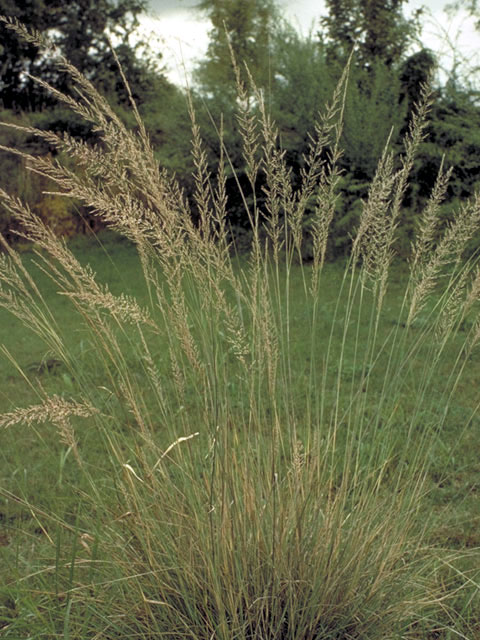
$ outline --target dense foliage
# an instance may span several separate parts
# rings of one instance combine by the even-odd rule
[[[98,137],[92,122],[79,117],[56,99],[55,91],[60,91],[78,100],[78,88],[72,89],[72,78],[58,61],[60,55],[72,62],[85,77],[107,97],[123,120],[133,122],[129,103],[134,99],[148,127],[152,141],[160,149],[169,136],[173,136],[182,112],[186,113],[184,97],[179,90],[167,80],[160,65],[161,54],[145,53],[145,44],[133,36],[138,23],[138,15],[147,8],[144,0],[103,0],[93,3],[88,0],[75,0],[67,2],[36,0],[27,3],[16,0],[0,0],[0,15],[7,17],[2,26],[2,44],[0,48],[0,94],[1,120],[26,128],[33,127],[68,134],[78,140],[95,143]],[[25,162],[20,155],[8,154],[3,150],[0,161],[0,185],[26,198],[35,211],[61,234],[71,235],[88,228],[94,222],[87,208],[54,196],[45,196],[43,192],[51,186],[48,181],[33,174],[25,175]],[[2,128],[0,132],[0,145],[39,155],[57,154],[47,141],[34,140],[28,131],[16,132]],[[30,33],[42,34],[48,51],[42,50],[29,38],[22,38],[10,27],[17,23],[23,24]],[[12,240],[15,227],[7,214],[3,211],[0,215],[0,234]],[[160,155],[163,163],[177,170],[179,162],[170,144],[168,149]],[[128,89],[119,71],[119,65],[129,81]],[[110,43],[115,42],[115,52]]]
[[[219,130],[223,127],[228,159],[226,166],[229,227],[240,250],[249,219],[244,204],[256,201],[263,215],[265,176],[261,168],[254,191],[251,186],[240,142],[243,123],[239,119],[238,84],[254,110],[261,92],[277,130],[293,176],[293,185],[299,185],[309,150],[309,132],[321,106],[330,98],[355,41],[357,45],[351,64],[341,143],[343,154],[339,162],[342,173],[329,249],[331,259],[348,251],[378,160],[388,140],[398,167],[404,150],[401,143],[422,85],[432,79],[436,60],[432,52],[419,46],[420,15],[405,19],[402,0],[366,3],[359,0],[328,0],[326,16],[320,16],[316,30],[304,37],[282,19],[274,1],[202,0],[196,7],[211,20],[210,43],[205,58],[197,64],[191,98],[204,139],[207,165],[213,172],[220,156]],[[143,0],[102,1],[93,4],[84,0],[65,2],[36,0],[27,4],[14,0],[0,0],[0,12],[24,22],[28,27],[47,33],[59,51],[74,63],[113,103],[117,113],[127,122],[130,97],[107,39],[114,38],[118,57],[161,165],[175,172],[189,199],[193,200],[194,189],[187,100],[182,90],[168,82],[159,63],[162,54],[139,55],[141,45],[133,36],[140,12],[146,8]],[[453,203],[473,193],[479,172],[478,106],[474,94],[453,77],[443,86],[437,82],[436,99],[430,112],[428,130],[412,170],[412,184],[405,196],[397,249],[402,255],[409,244],[417,215],[432,188],[444,154],[446,167],[454,167],[442,215],[448,221]],[[0,51],[3,121],[15,119],[19,124],[67,132],[82,140],[93,141],[92,126],[57,105],[54,96],[27,73],[68,94],[70,80],[48,56],[40,55],[33,43],[26,43],[8,28],[2,28],[3,43]],[[29,193],[35,209],[55,218],[58,231],[69,234],[65,206],[41,196],[47,185],[33,176],[12,180],[20,196]],[[1,132],[2,145],[21,144],[25,151],[43,154],[53,151],[46,144],[40,145],[27,135]],[[2,153],[2,173],[10,182],[19,172],[22,160]],[[2,212],[0,219],[1,233],[10,235],[10,222]],[[306,206],[304,224],[307,230],[312,211]],[[310,248],[306,244],[303,258],[310,259]]]
[[[142,84],[142,79],[137,80],[142,70],[129,39],[138,23],[138,16],[145,8],[145,0],[100,0],[93,3],[89,0],[34,0],[26,3],[15,0],[1,0],[0,5],[0,14],[14,18],[23,24],[42,33],[47,33],[53,45],[87,77],[107,90],[111,88],[112,77],[116,75],[116,66],[107,37],[113,38],[120,43],[117,54],[127,71],[135,71],[132,82]],[[2,32],[2,46],[0,52],[0,77],[1,99],[4,108],[25,111],[37,111],[52,105],[52,96],[30,77],[40,77],[58,90],[64,91],[69,89],[71,80],[66,72],[62,73],[54,63],[52,57],[41,54],[35,44],[20,39],[8,29]]]
[[[236,76],[228,59],[227,34],[234,58],[240,60],[249,46],[249,60],[255,61],[252,67],[255,84],[265,94],[270,112],[279,129],[279,137],[298,184],[309,149],[309,131],[319,109],[332,93],[356,41],[356,47],[350,67],[349,87],[344,108],[344,124],[341,142],[343,153],[340,163],[342,176],[328,255],[333,257],[347,253],[380,156],[388,141],[398,167],[405,152],[401,143],[424,83],[436,82],[436,100],[428,116],[429,126],[412,170],[412,186],[405,195],[397,250],[404,256],[410,243],[418,212],[432,189],[444,155],[446,166],[454,168],[443,214],[448,219],[451,206],[457,198],[472,195],[479,168],[476,135],[469,135],[467,131],[476,131],[479,112],[472,94],[451,80],[443,87],[435,78],[436,59],[433,53],[419,44],[421,11],[408,20],[402,13],[402,1],[365,3],[358,0],[332,0],[327,3],[328,14],[319,19],[319,31],[303,37],[290,25],[277,19],[268,38],[257,39],[257,52],[251,51],[256,41],[248,36],[267,14],[263,4],[257,12],[249,11],[250,28],[246,27],[244,13],[241,29],[236,31],[232,22],[239,4],[237,0],[206,1],[201,4],[203,9],[210,8],[214,28],[211,33],[212,43],[197,72],[200,92],[208,110],[203,126],[213,159],[218,160],[217,132],[210,122],[212,118],[217,125],[223,113],[228,133],[227,146],[235,173],[229,193],[232,225],[247,226],[242,198],[237,195],[239,182],[246,197],[262,203],[263,187],[261,183],[255,194],[250,194],[245,165],[238,142],[242,126],[236,124],[237,139],[232,131],[238,106],[235,99],[227,100]],[[229,18],[224,22],[227,33],[219,28],[219,6]],[[305,227],[309,225],[309,211],[306,207]],[[238,79],[245,81],[240,63]],[[309,259],[309,248],[305,247],[304,258]],[[222,47],[223,54],[219,65],[218,53]],[[263,59],[264,69],[258,66]]]

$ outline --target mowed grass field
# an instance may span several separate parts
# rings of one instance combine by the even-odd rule
[[[17,424],[1,430],[0,465],[0,636],[16,638],[91,637],[154,637],[134,629],[132,622],[112,627],[95,622],[98,636],[91,635],[96,597],[101,600],[101,587],[81,616],[85,624],[69,636],[68,615],[58,613],[89,585],[95,584],[98,563],[109,563],[102,549],[102,529],[109,526],[109,520],[120,517],[118,490],[105,457],[105,444],[86,420],[79,421],[76,436],[85,473],[80,471],[71,446],[63,443],[56,428],[49,423]],[[402,375],[403,387],[398,396],[393,425],[386,408],[387,431],[395,431],[399,442],[408,437],[413,451],[425,439],[425,430],[432,436],[426,481],[416,520],[419,532],[426,525],[423,542],[438,549],[438,557],[446,559],[435,567],[447,598],[444,615],[408,632],[412,638],[480,638],[479,567],[480,527],[480,460],[478,445],[480,419],[476,412],[480,379],[480,353],[474,352],[441,426],[437,426],[446,400],[443,390],[451,370],[455,368],[458,348],[476,318],[465,319],[428,386],[430,396],[424,399],[418,433],[408,433],[409,413],[416,412],[415,393],[425,374],[425,361],[437,347],[435,335],[429,336]],[[4,309],[0,309],[0,342],[3,351],[0,363],[0,409],[2,413],[40,403],[45,394],[71,398],[76,388],[76,375],[92,388],[101,408],[117,416],[118,422],[110,427],[119,438],[114,446],[124,447],[124,461],[133,461],[141,445],[127,427],[131,416],[116,410],[114,396],[98,362],[90,332],[65,296],[58,295],[56,286],[38,267],[38,256],[26,252],[24,263],[43,293],[48,307],[63,330],[64,340],[76,363],[74,372],[55,357],[40,339]],[[346,319],[341,306],[348,303],[340,294],[346,263],[325,264],[321,285],[321,303],[317,317],[318,344],[312,352],[309,302],[304,292],[304,281],[312,267],[296,265],[291,268],[288,303],[291,395],[297,407],[308,406],[310,368],[316,368],[325,380],[323,391],[328,408],[336,404],[348,416],[353,386],[364,373],[358,351],[369,335],[373,300],[363,299],[363,313],[355,330],[356,339],[342,346]],[[78,238],[69,245],[82,265],[89,264],[113,294],[133,294],[141,305],[148,305],[149,294],[134,245],[106,232],[95,239]],[[406,265],[400,262],[394,265],[378,331],[378,343],[387,342],[392,333],[408,331],[402,321],[402,303],[407,275]],[[385,394],[383,368],[377,361],[369,377],[368,402],[374,415]],[[128,347],[128,335],[121,338],[125,364],[141,389],[144,371],[135,346]],[[154,355],[165,386],[173,385],[168,359],[168,343],[157,340]],[[186,414],[192,432],[197,430],[198,399],[193,391],[179,411]],[[409,331],[415,336],[428,327],[436,301],[435,296]],[[160,451],[171,445],[172,431],[160,427],[152,434]],[[358,461],[369,465],[369,438],[354,445],[364,450]],[[126,584],[112,570],[108,580],[120,580],[113,597],[121,599]],[[96,514],[92,500],[92,485],[103,494]],[[305,443],[309,433],[302,433],[302,415],[297,413],[298,438]],[[237,274],[247,268],[247,258],[234,261]],[[191,481],[199,483],[208,469],[207,463]],[[238,397],[239,415],[244,414],[247,399]],[[95,560],[82,572],[81,561]],[[235,395],[234,374],[228,388]],[[342,381],[339,396],[336,390],[339,375]],[[52,594],[58,612],[52,612]],[[91,527],[96,522],[98,540]],[[375,428],[382,430],[381,418]]]

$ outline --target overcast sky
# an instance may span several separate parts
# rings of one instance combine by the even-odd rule
[[[201,13],[194,9],[197,0],[149,0],[150,8],[149,14],[142,18],[142,31],[147,34],[152,34],[151,46],[158,46],[162,52],[168,75],[173,82],[184,85],[186,76],[190,73],[196,60],[202,57],[207,47],[210,24]],[[454,49],[470,60],[470,65],[478,64],[480,56],[480,34],[474,30],[473,20],[460,12],[453,18],[443,10],[448,0],[410,0],[404,9],[407,15],[423,5],[428,9],[423,21],[422,42],[440,55],[441,66],[447,69],[451,69],[453,58],[452,53]],[[323,13],[322,8],[323,3],[318,0],[278,0],[278,4],[287,19],[303,33],[307,33]],[[155,45],[157,37],[163,40]]]

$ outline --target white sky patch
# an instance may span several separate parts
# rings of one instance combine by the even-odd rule
[[[140,19],[140,28],[142,33],[152,37],[152,44],[160,38],[159,49],[163,55],[162,62],[166,67],[167,76],[171,82],[180,86],[186,86],[187,82],[191,83],[190,76],[196,62],[205,56],[209,41],[208,33],[211,28],[210,22],[195,11],[182,8],[175,11],[171,11],[157,17],[144,15]]]
[[[469,70],[477,69],[476,78],[472,77],[468,79],[476,84],[480,83],[480,74],[478,70],[480,66],[480,34],[475,28],[475,19],[470,16],[463,10],[451,15],[439,7],[435,10],[429,10],[422,18],[423,29],[421,38],[424,44],[437,54],[442,78],[446,79],[451,71],[458,65],[461,72],[468,74]]]
[[[168,78],[177,85],[184,86],[191,81],[191,73],[196,63],[205,56],[209,40],[208,33],[211,28],[210,22],[198,11],[193,8],[196,0],[150,0],[151,8],[150,15],[141,16],[141,33],[147,35],[154,34],[151,44],[162,52]],[[480,33],[475,30],[474,19],[464,11],[458,12],[452,17],[444,11],[446,0],[411,0],[405,7],[405,14],[409,17],[418,7],[425,6],[426,10],[421,20],[423,25],[421,40],[423,44],[440,57],[441,81],[445,81],[453,67],[458,63],[463,73],[480,66]],[[325,4],[316,0],[279,0],[278,4],[285,18],[304,35],[318,28],[319,17],[326,14]],[[469,80],[475,84],[480,84],[480,72],[477,70],[477,78],[470,75]]]
[[[317,2],[310,0],[297,0],[294,2],[289,2],[280,0],[278,4],[286,19],[302,34],[308,34],[311,30],[315,31],[318,27],[320,18],[327,14],[325,2]]]

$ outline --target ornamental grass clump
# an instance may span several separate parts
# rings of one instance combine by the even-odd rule
[[[100,142],[95,147],[64,134],[27,129],[59,151],[58,157],[43,158],[8,149],[24,157],[30,170],[50,179],[62,196],[81,201],[109,227],[135,245],[146,285],[143,299],[112,293],[25,204],[2,190],[1,202],[33,247],[37,264],[71,306],[87,353],[80,366],[69,326],[62,326],[20,255],[2,240],[0,302],[44,343],[50,357],[63,362],[67,384],[52,395],[38,385],[38,403],[0,416],[0,430],[36,430],[47,445],[56,441],[73,453],[67,489],[76,509],[54,504],[47,509],[4,488],[3,495],[33,515],[45,533],[41,555],[27,568],[19,561],[10,589],[17,605],[3,628],[6,637],[22,637],[33,628],[50,638],[154,638],[302,640],[421,638],[456,626],[448,589],[458,594],[471,579],[455,569],[455,555],[430,545],[424,506],[433,448],[480,335],[478,322],[457,342],[459,327],[478,301],[479,279],[474,262],[461,262],[462,249],[480,225],[480,199],[469,201],[438,240],[438,213],[449,175],[442,170],[419,225],[399,319],[382,332],[397,228],[414,154],[424,135],[431,94],[426,86],[405,141],[405,152],[399,161],[386,148],[371,186],[334,305],[323,300],[329,272],[325,260],[340,173],[338,166],[348,68],[314,129],[299,188],[295,187],[262,93],[239,82],[238,119],[251,194],[243,193],[252,239],[249,255],[237,260],[228,241],[227,154],[219,122],[220,163],[214,174],[209,172],[200,129],[190,102],[195,170],[193,195],[189,201],[172,176],[159,167],[135,105],[136,131],[128,130],[100,93],[64,59],[55,53],[59,70],[68,72],[76,84],[77,100],[54,91],[56,97],[93,125]],[[457,348],[455,365],[438,384],[444,353]],[[313,250],[312,264],[302,264],[302,244],[309,233]],[[17,23],[4,20],[5,26],[37,42]],[[264,201],[255,200],[256,184],[263,173]],[[299,356],[306,340],[308,357]]]

